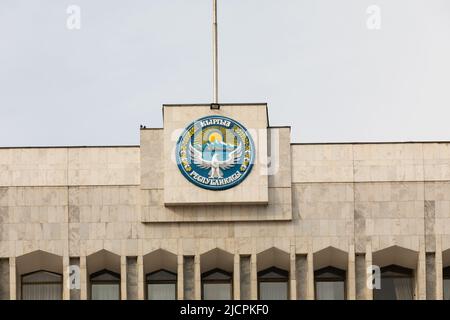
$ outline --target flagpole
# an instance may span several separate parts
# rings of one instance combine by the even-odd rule
[[[213,0],[213,83],[213,102],[217,104],[218,104],[219,99],[218,98],[218,33],[217,12],[217,0]]]

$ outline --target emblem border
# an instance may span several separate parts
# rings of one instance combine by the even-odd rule
[[[235,187],[244,181],[251,172],[253,168],[254,162],[256,157],[255,146],[253,139],[250,133],[245,126],[244,126],[239,122],[233,119],[224,116],[216,115],[209,115],[200,118],[192,122],[185,128],[180,136],[177,141],[175,150],[176,160],[177,166],[179,170],[186,179],[188,181],[196,186],[206,190],[215,191],[222,191],[230,189]],[[241,177],[241,178],[231,183],[224,186],[210,186],[199,183],[192,179],[184,169],[181,163],[181,160],[179,155],[180,147],[182,141],[187,132],[197,123],[208,118],[217,118],[230,121],[238,125],[245,133],[249,140],[251,147],[251,160],[247,169]]]

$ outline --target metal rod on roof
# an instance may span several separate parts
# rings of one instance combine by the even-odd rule
[[[213,102],[217,104],[219,100],[218,95],[218,83],[219,85],[218,76],[218,34],[217,11],[217,0],[213,0]]]

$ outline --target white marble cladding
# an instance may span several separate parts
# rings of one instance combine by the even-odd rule
[[[128,257],[138,257],[137,262],[142,267],[142,258],[160,248],[178,256],[177,261],[182,264],[183,256],[193,255],[198,262],[205,252],[218,248],[236,256],[250,255],[255,274],[257,262],[263,260],[262,253],[275,248],[282,251],[293,275],[295,270],[296,255],[306,255],[310,276],[314,272],[319,252],[339,252],[339,260],[330,254],[330,264],[335,265],[348,258],[349,282],[356,254],[364,254],[364,263],[397,263],[414,269],[417,280],[417,298],[425,298],[425,256],[435,254],[436,271],[450,265],[450,143],[328,144],[289,145],[289,128],[268,128],[268,134],[279,137],[280,162],[275,174],[267,179],[268,205],[164,206],[163,130],[141,130],[141,144],[153,147],[57,148],[0,148],[0,258],[8,258],[13,274],[16,261],[30,252],[44,251],[64,258],[63,263],[68,265],[69,257],[78,257],[85,269],[87,257],[102,250],[116,254],[122,262]],[[271,155],[274,150],[269,138],[267,152]],[[394,255],[402,250],[407,260]]]
[[[164,147],[164,129],[146,129],[140,131],[141,150],[140,151],[141,175],[141,189],[164,189],[164,167],[163,163],[164,159],[164,154],[162,151]]]
[[[140,147],[120,147],[116,148],[112,147],[108,148],[68,148],[68,179],[69,185],[140,185]]]
[[[66,251],[74,254],[94,251],[106,247],[115,252],[123,252],[127,248],[137,253],[146,242],[158,239],[157,243],[176,243],[179,238],[199,245],[204,241],[224,239],[239,246],[254,238],[267,245],[280,241],[295,242],[301,252],[310,247],[318,250],[332,245],[345,251],[349,244],[355,243],[358,251],[365,251],[366,244],[370,243],[374,251],[395,245],[418,251],[426,234],[439,237],[443,248],[450,249],[450,182],[435,177],[437,181],[398,181],[398,169],[391,171],[393,181],[344,182],[328,177],[329,182],[316,182],[316,178],[292,182],[292,189],[287,187],[290,176],[289,161],[281,166],[280,175],[269,179],[269,206],[230,206],[164,207],[161,174],[151,181],[142,173],[147,189],[142,186],[120,186],[120,176],[115,185],[58,186],[0,187],[0,253],[5,256],[27,252],[37,248],[61,254]],[[326,160],[328,167],[337,167],[331,162],[345,159],[353,145],[317,145],[293,145],[292,150],[293,180],[298,179],[298,157],[309,158],[312,165],[315,161],[323,167]],[[381,148],[380,154],[388,158],[399,158],[402,152],[393,150],[394,146],[400,150],[409,149],[399,144],[392,144],[386,149],[384,145],[377,144],[368,149]],[[431,144],[435,157],[445,156],[448,149],[447,144]],[[272,129],[277,131],[285,140],[289,136],[287,129]],[[93,154],[111,151],[99,147]],[[164,222],[169,224],[142,224],[142,222]],[[151,155],[141,154],[143,163]],[[414,158],[413,153],[407,153],[407,158]],[[420,144],[422,149],[429,149],[425,144]],[[170,222],[184,222],[184,224],[170,224]],[[8,149],[20,153],[21,149]],[[334,170],[322,170],[328,174]],[[446,162],[439,161],[441,168]],[[51,149],[42,154],[51,154]],[[150,131],[143,130],[143,136]],[[256,225],[250,221],[260,221]],[[424,211],[428,204],[429,212]],[[207,221],[211,223],[195,224]],[[62,149],[55,149],[59,154]],[[70,245],[65,245],[68,238]]]
[[[140,185],[140,147],[75,147],[53,148],[47,148],[0,148],[0,186],[50,186],[95,185]]]
[[[292,145],[292,182],[371,182],[394,181],[444,181],[450,179],[450,143],[382,143],[372,144],[314,144]]]

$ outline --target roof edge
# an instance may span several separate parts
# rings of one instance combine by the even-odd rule
[[[315,142],[307,143],[291,143],[291,145],[353,145],[382,144],[423,144],[450,143],[450,141],[446,140],[441,140],[443,141],[388,141],[362,142],[321,142],[313,143]]]
[[[5,149],[64,149],[69,148],[67,149],[72,149],[79,148],[77,149],[90,148],[140,148],[140,145],[108,145],[94,146],[96,145],[88,146],[77,146],[73,145],[75,146],[9,146],[11,147],[5,146],[0,146],[0,150]]]

